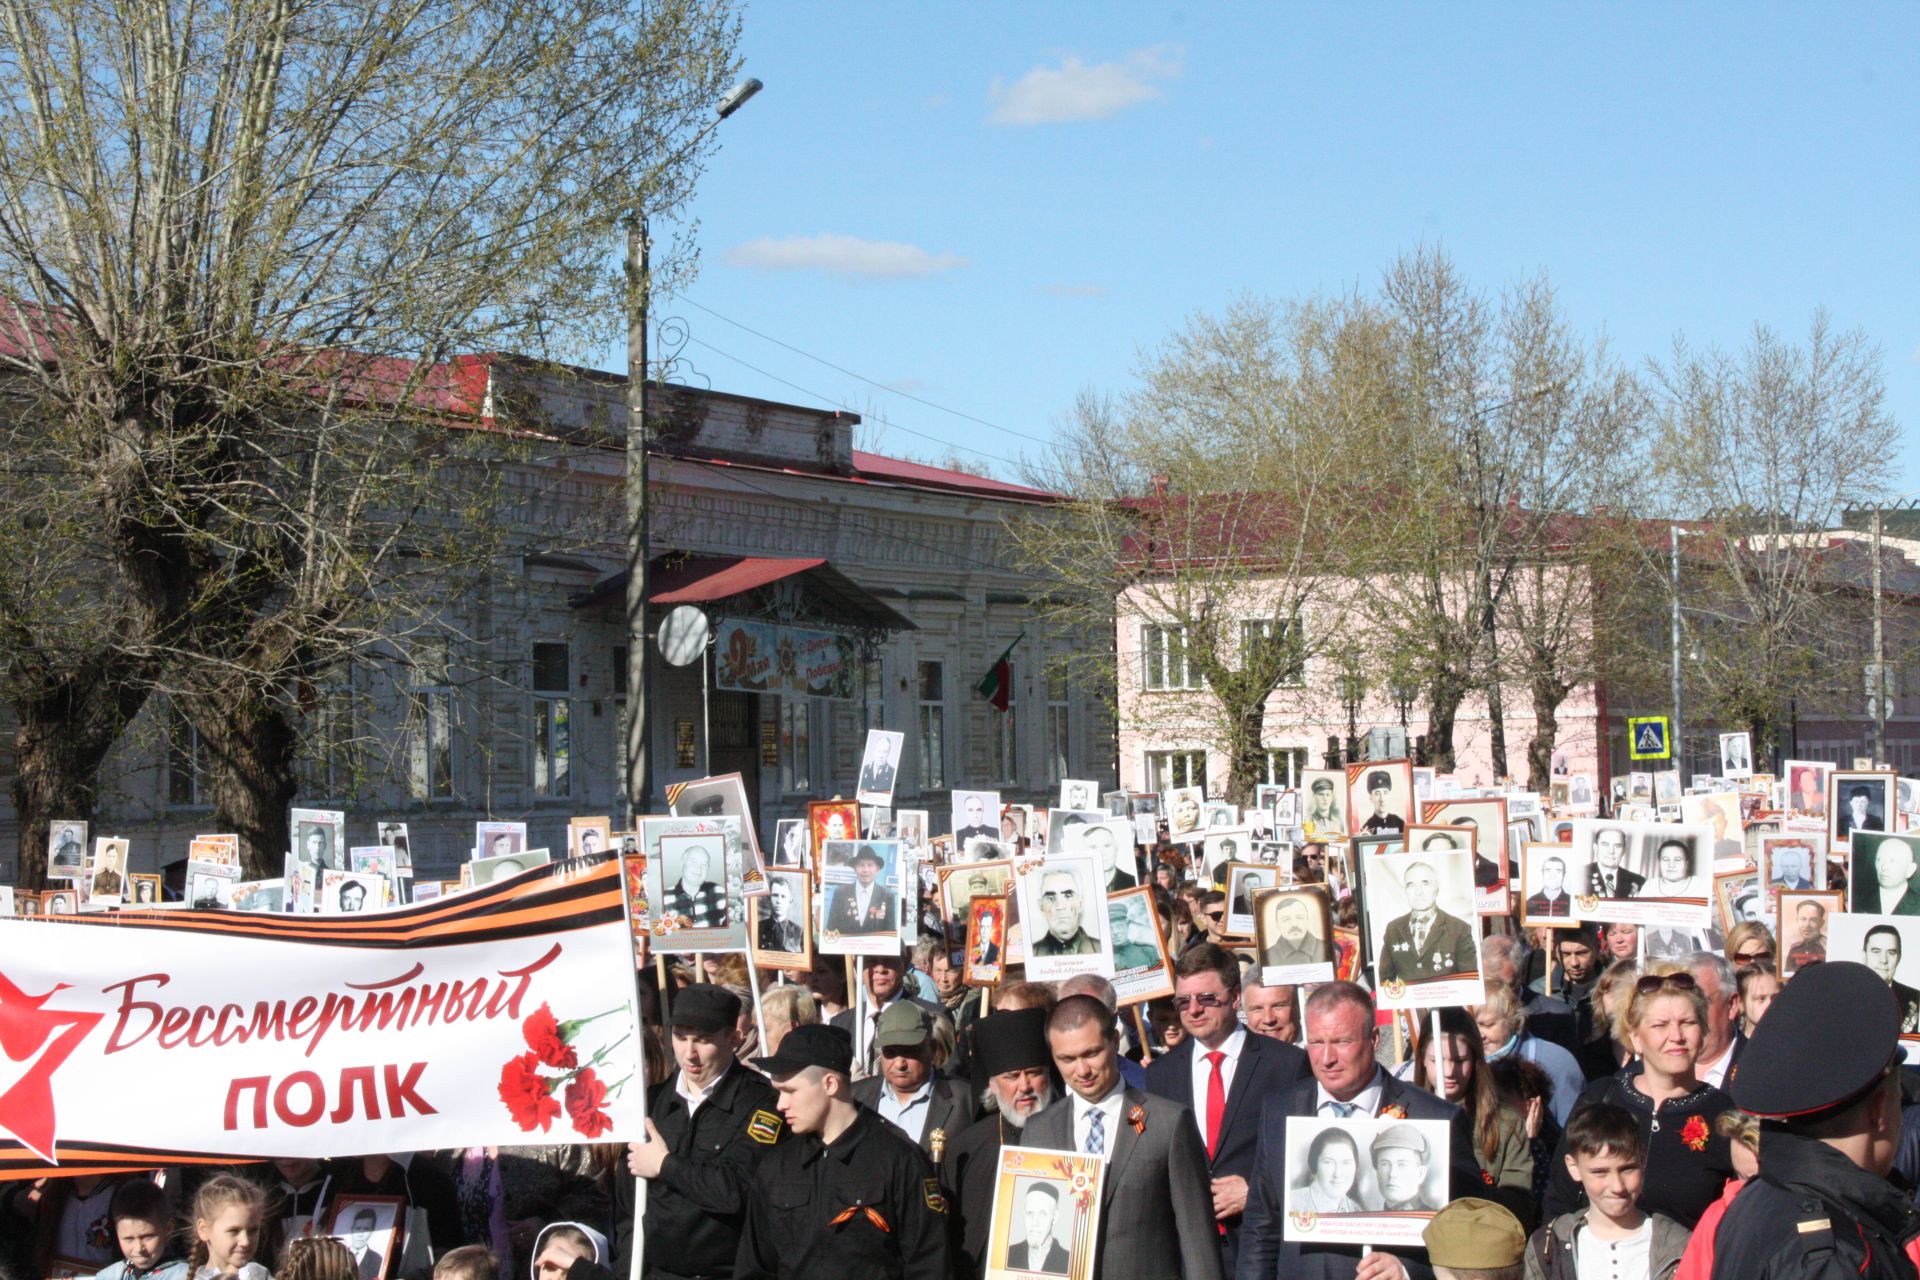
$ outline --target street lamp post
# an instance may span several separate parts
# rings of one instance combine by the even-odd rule
[[[1348,723],[1348,733],[1345,745],[1346,759],[1350,762],[1358,757],[1357,714],[1366,692],[1366,683],[1361,676],[1348,674],[1340,677],[1340,694],[1345,706]]]
[[[650,234],[645,210],[637,207],[626,222],[624,267],[627,286],[627,375],[624,500],[628,527],[627,545],[628,579],[625,596],[627,651],[626,793],[629,818],[649,811],[651,782],[648,703],[651,689],[652,654],[647,632],[649,543],[648,458],[648,339],[650,291]],[[716,119],[687,144],[690,149],[764,87],[762,80],[748,78],[731,90],[718,105]]]

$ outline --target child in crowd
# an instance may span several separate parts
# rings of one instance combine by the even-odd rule
[[[491,1250],[482,1245],[465,1245],[449,1251],[440,1258],[434,1267],[433,1280],[499,1280],[499,1262]],[[284,1275],[280,1280],[289,1280]]]
[[[296,1238],[288,1244],[278,1280],[359,1280],[358,1271],[352,1254],[341,1240],[328,1236]]]
[[[99,1272],[96,1280],[187,1280],[187,1262],[167,1257],[175,1226],[174,1213],[164,1191],[150,1180],[138,1179],[120,1185],[110,1201],[109,1218],[122,1259]]]
[[[1527,1280],[1575,1280],[1602,1273],[1625,1280],[1671,1280],[1687,1245],[1688,1229],[1662,1215],[1648,1215],[1638,1207],[1646,1159],[1635,1117],[1622,1106],[1599,1102],[1577,1110],[1567,1124],[1564,1149],[1568,1173],[1586,1192],[1588,1207],[1560,1215],[1534,1233],[1524,1262]]]
[[[191,1268],[193,1280],[273,1280],[270,1270],[253,1260],[262,1245],[266,1195],[256,1184],[230,1174],[218,1174],[204,1182],[194,1198],[193,1215],[194,1243]]]
[[[610,1256],[604,1238],[598,1231],[577,1222],[558,1222],[544,1227],[536,1237],[531,1268],[531,1280],[614,1280],[607,1265]]]

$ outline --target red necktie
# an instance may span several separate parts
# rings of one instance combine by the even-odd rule
[[[1207,1091],[1205,1127],[1208,1157],[1212,1159],[1217,1150],[1226,1107],[1226,1091],[1222,1074],[1222,1063],[1226,1055],[1221,1051],[1212,1051],[1205,1054],[1211,1066]]]

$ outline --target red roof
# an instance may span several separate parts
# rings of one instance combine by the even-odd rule
[[[825,558],[740,558],[723,557],[689,557],[682,563],[656,573],[649,584],[649,602],[660,605],[706,603],[743,593],[825,565]]]
[[[1046,490],[1014,484],[965,472],[854,450],[852,455],[856,478],[890,481],[978,494],[1038,501],[1056,501],[1060,496]]]

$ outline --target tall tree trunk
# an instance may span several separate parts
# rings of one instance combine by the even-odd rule
[[[151,674],[123,654],[93,654],[69,675],[12,704],[18,723],[14,736],[16,767],[10,789],[19,823],[18,886],[33,892],[45,887],[49,823],[61,819],[93,820],[99,771],[104,759],[145,702],[151,689]]]
[[[1485,693],[1489,716],[1492,780],[1496,782],[1508,774],[1508,756],[1504,722],[1504,695],[1495,628],[1495,613],[1490,584],[1483,582],[1483,589],[1489,597],[1482,610],[1482,639],[1486,647],[1488,679]]]
[[[1454,734],[1458,713],[1467,692],[1467,685],[1463,680],[1441,677],[1430,681],[1428,688],[1428,758],[1439,774],[1453,773],[1456,766]]]
[[[1265,715],[1264,698],[1252,706],[1227,708],[1229,769],[1225,790],[1225,799],[1244,809],[1256,794],[1255,788],[1264,773],[1266,759],[1263,738]]]
[[[1531,694],[1535,720],[1535,730],[1528,747],[1528,788],[1537,793],[1546,794],[1550,791],[1552,757],[1558,735],[1557,711],[1569,692],[1556,681],[1536,679],[1532,683]]]
[[[290,808],[299,791],[295,766],[301,739],[289,704],[264,694],[251,682],[182,698],[201,740],[208,775],[207,779],[218,828],[238,835],[244,870],[248,878],[271,878],[280,874],[290,847]]]

